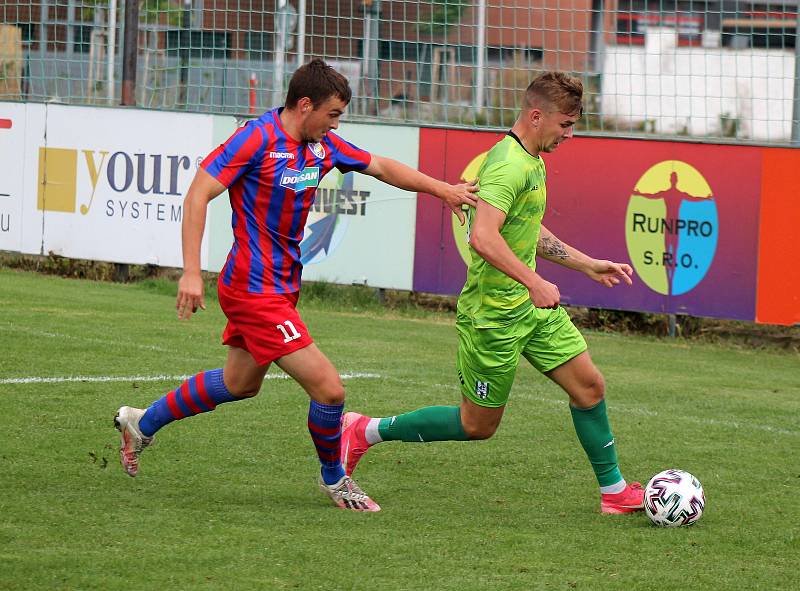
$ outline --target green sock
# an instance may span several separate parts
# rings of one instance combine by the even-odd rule
[[[581,409],[570,406],[570,410],[577,435],[588,457],[600,486],[608,486],[616,484],[622,480],[622,476],[618,466],[617,456],[613,437],[607,415],[605,399],[596,405],[588,409]]]
[[[432,406],[423,408],[397,416],[383,418],[379,420],[378,430],[379,434],[384,441],[399,440],[409,442],[447,441],[451,440],[464,441],[469,439],[462,426],[460,415],[460,406]]]

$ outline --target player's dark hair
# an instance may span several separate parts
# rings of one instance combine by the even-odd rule
[[[347,79],[318,57],[297,69],[290,81],[286,98],[285,107],[293,109],[301,98],[307,97],[313,102],[314,110],[331,97],[336,96],[346,104],[350,102],[352,95]]]
[[[560,112],[570,116],[581,115],[583,110],[582,103],[583,86],[580,79],[558,71],[550,71],[537,76],[528,87],[525,94],[525,103],[528,108],[555,108]]]

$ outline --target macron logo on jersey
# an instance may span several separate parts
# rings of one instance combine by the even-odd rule
[[[286,152],[278,152],[271,151],[268,156],[273,159],[293,159],[295,158],[294,154]]]
[[[307,167],[300,171],[287,166],[280,181],[281,186],[297,192],[306,188],[319,186],[319,167]]]

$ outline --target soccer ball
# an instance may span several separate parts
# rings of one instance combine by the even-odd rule
[[[700,519],[704,509],[705,503],[704,491],[699,481],[691,474],[685,471],[674,469],[669,469],[656,474],[648,483],[645,490],[644,501],[645,512],[654,525],[665,527],[685,526],[691,525]]]

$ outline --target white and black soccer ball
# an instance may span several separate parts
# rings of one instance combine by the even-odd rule
[[[664,527],[686,526],[691,525],[698,521],[703,513],[705,505],[704,489],[698,479],[688,472],[676,469],[669,469],[656,474],[648,483],[645,490],[644,501],[645,512],[653,524]]]

